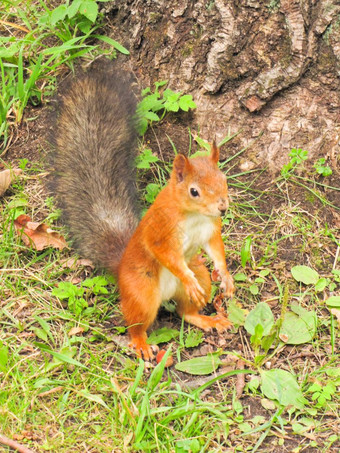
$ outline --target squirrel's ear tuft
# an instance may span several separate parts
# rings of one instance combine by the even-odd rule
[[[210,156],[213,162],[217,164],[217,163],[219,159],[220,150],[216,144],[216,141],[215,138],[211,146],[211,151]]]
[[[182,182],[189,171],[190,165],[188,158],[183,154],[178,154],[175,158],[173,164],[173,172],[175,173],[177,182]]]

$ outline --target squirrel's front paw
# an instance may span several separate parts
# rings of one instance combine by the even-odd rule
[[[225,295],[228,297],[232,297],[235,291],[235,288],[233,278],[230,274],[229,271],[224,277],[223,275],[222,281],[220,287]]]
[[[191,301],[199,308],[200,308],[205,305],[205,293],[203,289],[200,285],[197,280],[194,276],[191,276],[185,283],[185,289]]]

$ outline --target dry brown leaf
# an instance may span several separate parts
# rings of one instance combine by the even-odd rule
[[[79,259],[72,257],[74,258],[69,258],[63,261],[61,265],[62,269],[63,268],[75,269],[78,265],[79,266],[89,267],[93,269],[94,267],[94,265],[91,260],[87,259]]]
[[[47,247],[53,247],[61,250],[68,245],[67,244],[63,236],[49,228],[49,226],[45,224],[36,222],[32,222],[30,217],[24,214],[19,216],[14,222],[16,230],[21,237],[26,246],[30,246],[40,251]]]
[[[288,339],[289,339],[288,335],[284,334],[279,334],[279,337],[282,342],[287,343]]]
[[[236,380],[236,394],[237,398],[240,398],[242,396],[245,385],[245,374],[238,374]],[[236,368],[239,369],[244,369],[244,364],[243,360],[239,359],[237,362],[237,364]]]
[[[340,328],[340,309],[331,308],[331,312],[337,319],[339,330]]]
[[[332,212],[334,219],[334,226],[338,228],[340,228],[340,214],[336,212],[333,209]]]
[[[73,336],[84,332],[84,328],[83,328],[79,326],[77,327],[75,327],[71,328],[68,334],[69,336]]]
[[[166,350],[162,349],[157,353],[156,360],[157,363],[160,363],[164,356],[166,352]],[[165,363],[165,368],[171,367],[173,365],[174,361],[172,355],[171,356],[170,354]]]
[[[211,280],[215,282],[220,281],[221,281],[220,275],[218,271],[215,268],[211,273]]]
[[[224,305],[224,297],[222,293],[218,294],[217,294],[212,302],[217,314],[220,315],[227,317],[227,314],[223,305]]]
[[[8,170],[1,171],[0,174],[0,196],[2,196],[6,191],[12,182],[15,177],[22,173],[22,169],[15,169],[11,170],[7,169]]]

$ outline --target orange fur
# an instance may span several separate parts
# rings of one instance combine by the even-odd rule
[[[201,247],[211,257],[222,281],[221,286],[227,295],[231,296],[234,291],[233,281],[227,269],[224,254],[224,247],[221,235],[221,221],[220,216],[228,207],[228,190],[225,176],[218,168],[219,149],[213,143],[210,156],[189,159],[182,155],[177,155],[174,161],[173,168],[169,183],[160,193],[141,221],[126,248],[119,266],[118,274],[122,309],[130,333],[131,343],[139,356],[143,355],[146,360],[153,357],[151,346],[146,343],[147,337],[146,331],[151,326],[164,299],[173,298],[177,303],[177,312],[187,321],[205,330],[215,328],[220,331],[228,328],[231,324],[227,319],[221,316],[210,317],[199,314],[199,310],[209,301],[211,284],[209,273],[197,256]]]

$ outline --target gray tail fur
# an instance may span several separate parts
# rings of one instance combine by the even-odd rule
[[[50,142],[52,146],[51,157],[53,169],[51,175],[50,187],[63,213],[63,218],[70,231],[74,245],[81,255],[92,260],[98,266],[107,268],[116,275],[122,254],[137,225],[140,216],[137,199],[135,159],[137,150],[136,115],[136,98],[125,73],[107,67],[103,70],[95,69],[73,80],[57,105],[56,124],[53,125]]]

